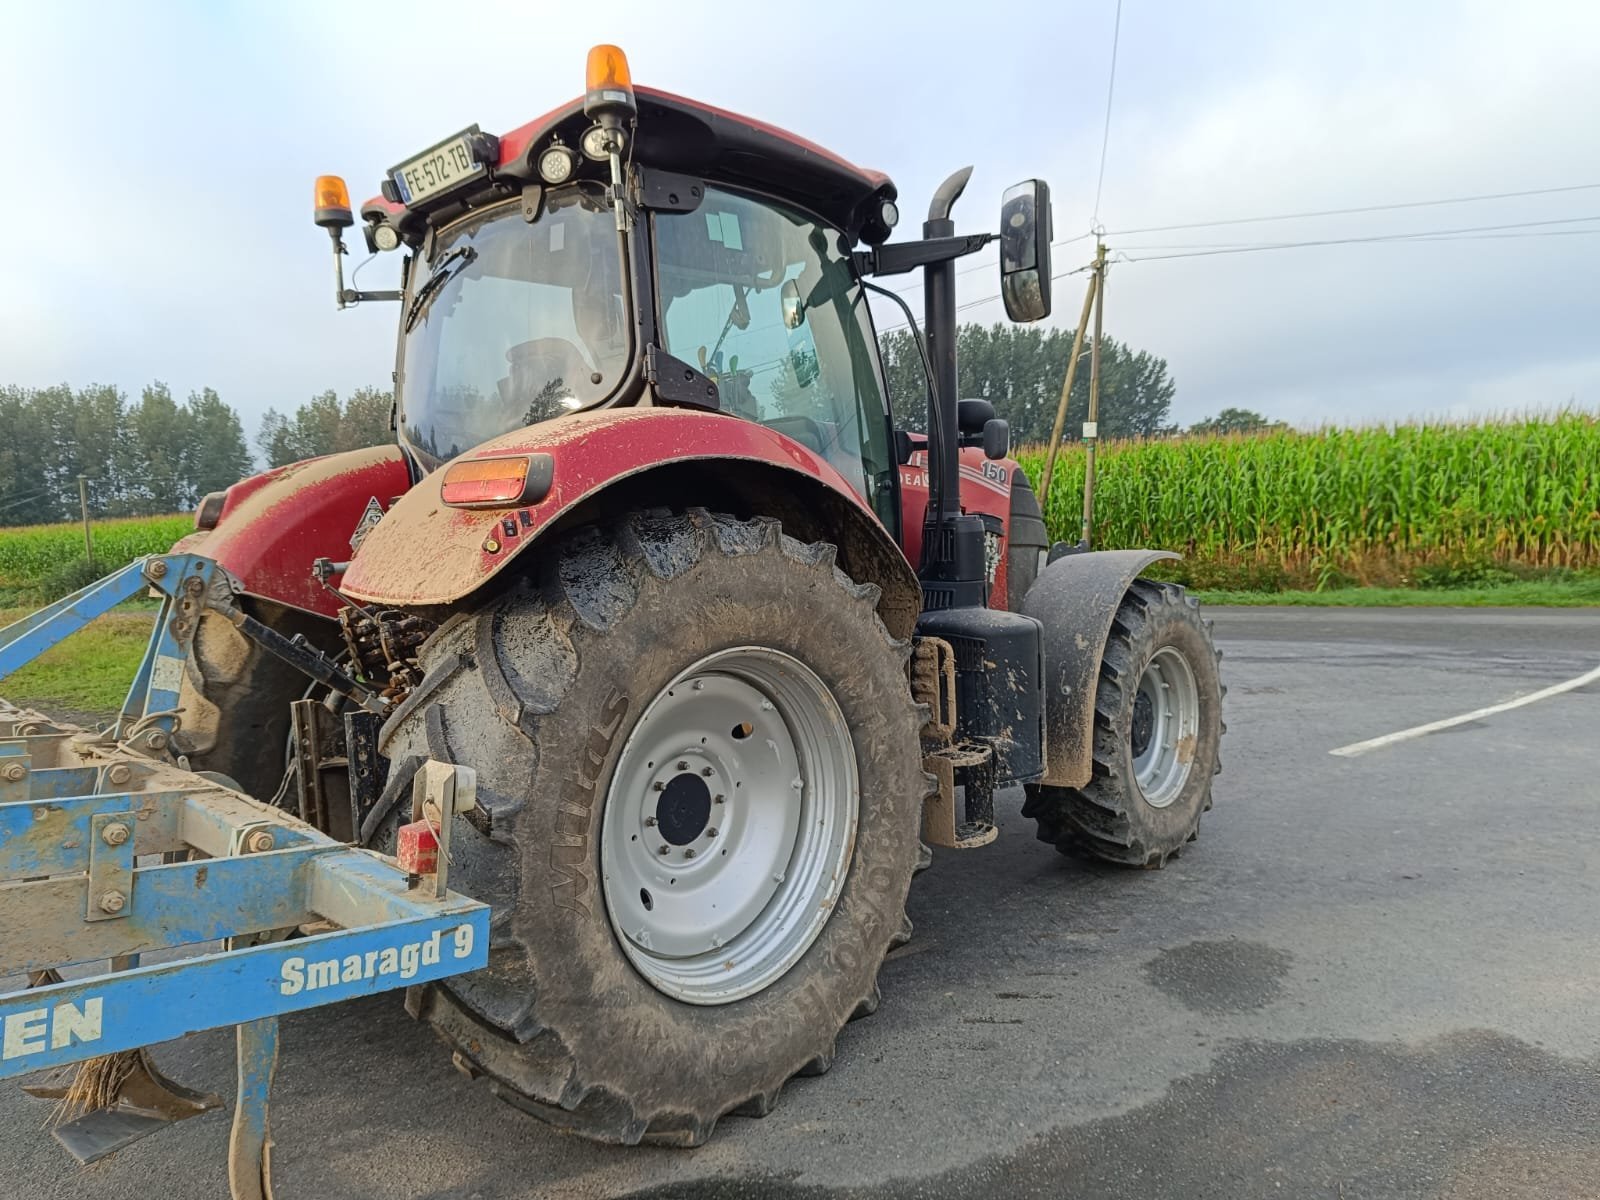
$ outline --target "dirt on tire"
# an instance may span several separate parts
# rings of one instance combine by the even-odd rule
[[[1140,578],[1131,585],[1114,617],[1101,664],[1095,698],[1092,778],[1082,789],[1028,784],[1022,814],[1037,821],[1037,837],[1065,853],[1081,851],[1103,860],[1130,866],[1159,868],[1197,837],[1202,814],[1211,808],[1212,779],[1220,771],[1221,701],[1226,692],[1219,675],[1219,655],[1197,601],[1180,586]],[[1143,670],[1157,652],[1168,645],[1180,651],[1195,676],[1199,701],[1199,719],[1187,777],[1179,794],[1171,803],[1159,808],[1146,802],[1135,777],[1130,743],[1136,693]]]
[[[876,611],[878,588],[853,581],[834,565],[834,546],[787,538],[775,521],[662,510],[575,531],[543,557],[541,577],[518,581],[476,609],[447,621],[422,651],[426,678],[385,727],[384,748],[401,776],[428,755],[477,769],[481,810],[452,842],[451,884],[494,906],[490,966],[433,988],[424,999],[426,1014],[469,1072],[484,1075],[502,1098],[561,1127],[606,1142],[698,1145],[725,1113],[766,1114],[791,1075],[827,1070],[841,1026],[877,1006],[876,979],[884,954],[908,935],[903,901],[923,852],[918,836],[926,788],[918,735],[922,717],[910,698],[904,670],[910,644],[890,636]],[[851,862],[832,914],[798,964],[764,990],[730,1004],[698,1005],[674,1001],[630,965],[608,920],[599,872],[601,829],[611,771],[637,716],[673,675],[715,650],[747,644],[770,647],[798,658],[832,691],[854,738],[861,802]],[[377,841],[391,841],[397,813]]]

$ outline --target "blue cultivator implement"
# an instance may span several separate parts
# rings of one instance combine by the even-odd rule
[[[232,584],[215,564],[196,556],[175,554],[146,558],[0,632],[0,678],[9,674],[119,602],[153,587],[165,600],[147,652],[118,722],[104,733],[86,733],[0,702],[0,1079],[79,1064],[75,1082],[48,1080],[27,1089],[82,1113],[56,1128],[58,1139],[83,1162],[100,1158],[175,1120],[222,1104],[162,1078],[143,1048],[187,1033],[232,1025],[238,1028],[238,1087],[229,1152],[231,1193],[256,1200],[270,1196],[268,1096],[276,1056],[278,1015],[472,971],[488,961],[488,908],[444,888],[453,815],[474,807],[473,772],[433,761],[422,765],[413,784],[412,813],[437,831],[437,866],[428,874],[409,872],[391,859],[337,842],[284,810],[256,802],[217,778],[198,775],[170,750],[184,663],[202,607],[223,614],[253,637],[255,622],[231,605]],[[319,655],[268,630],[262,644],[338,689],[375,714],[384,703]]]

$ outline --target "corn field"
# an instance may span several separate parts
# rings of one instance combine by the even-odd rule
[[[1305,432],[1278,430],[1252,435],[1105,444],[1097,455],[1096,546],[1147,546],[1180,550],[1190,562],[1189,573],[1204,580],[1210,568],[1260,569],[1266,585],[1318,586],[1330,582],[1405,584],[1419,568],[1449,564],[1482,564],[1532,570],[1600,567],[1600,419],[1571,411],[1549,418],[1478,424],[1419,424]],[[1063,448],[1045,517],[1052,539],[1078,541],[1084,471],[1082,446]],[[1044,451],[1034,446],[1017,454],[1037,488],[1043,472]]]
[[[92,530],[96,564],[92,573],[86,570],[82,524],[71,523],[0,528],[0,593],[15,592],[37,599],[50,593],[63,594],[144,554],[166,552],[177,539],[193,529],[193,516],[178,515],[93,522]]]

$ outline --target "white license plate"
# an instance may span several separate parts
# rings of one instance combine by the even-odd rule
[[[464,133],[448,140],[393,169],[391,173],[405,204],[410,207],[484,175],[484,165],[474,160],[468,133]]]

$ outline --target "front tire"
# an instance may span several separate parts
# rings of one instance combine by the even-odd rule
[[[550,1122],[602,1141],[699,1145],[726,1112],[766,1113],[791,1075],[827,1069],[842,1025],[877,1006],[876,978],[884,953],[905,936],[904,902],[917,861],[923,794],[918,715],[905,678],[908,644],[891,638],[875,611],[878,588],[853,582],[834,566],[834,547],[784,537],[776,521],[691,514],[638,514],[572,534],[551,552],[544,579],[519,585],[442,627],[422,653],[427,677],[387,740],[392,762],[429,755],[476,768],[487,822],[458,829],[450,882],[495,907],[490,967],[435,988],[427,1014],[468,1070],[486,1075],[500,1096]],[[747,851],[755,884],[730,870]],[[697,905],[677,904],[685,882],[698,891]]]
[[[1124,865],[1159,868],[1197,837],[1201,814],[1211,808],[1211,780],[1220,770],[1221,703],[1224,693],[1209,625],[1200,615],[1198,602],[1179,586],[1139,578],[1132,583],[1113,620],[1100,668],[1095,699],[1092,778],[1082,789],[1029,784],[1022,814],[1038,821],[1037,836],[1065,853],[1079,848],[1099,858]]]

